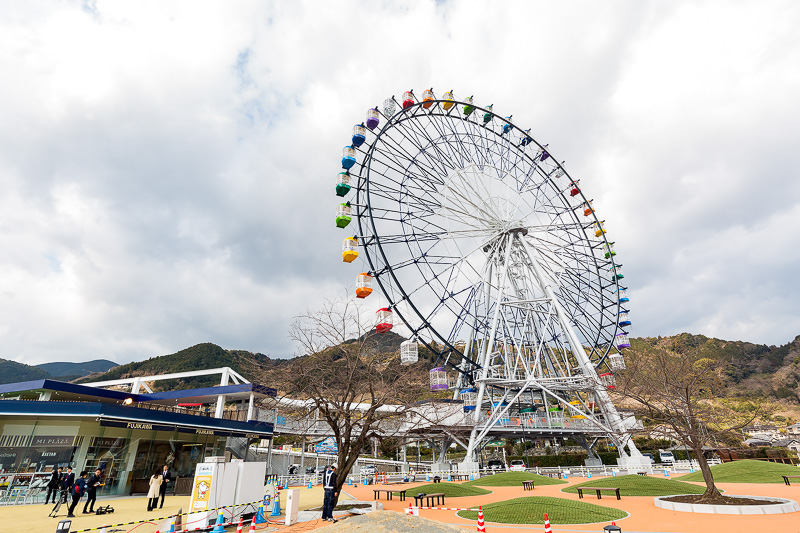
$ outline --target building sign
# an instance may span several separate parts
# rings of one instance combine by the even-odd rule
[[[100,422],[101,426],[112,427],[117,427],[138,430],[172,431],[175,431],[175,426],[161,425],[148,423],[130,422],[126,422],[106,420],[101,420]]]
[[[75,436],[35,436],[31,442],[31,446],[38,447],[72,447],[75,439]]]

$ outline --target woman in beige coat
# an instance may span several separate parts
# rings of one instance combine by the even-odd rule
[[[163,479],[159,470],[156,470],[153,476],[151,476],[149,483],[149,490],[147,495],[148,501],[148,505],[147,510],[148,512],[152,511],[157,508],[161,483],[162,483]]]

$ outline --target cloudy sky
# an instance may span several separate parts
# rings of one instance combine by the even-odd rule
[[[121,363],[169,353],[203,341],[283,357],[295,351],[286,331],[290,318],[324,298],[341,296],[356,271],[340,261],[341,231],[334,227],[333,179],[353,124],[362,121],[367,108],[411,88],[454,89],[457,96],[471,95],[532,132],[580,181],[613,236],[629,282],[635,336],[687,332],[780,345],[800,334],[800,36],[800,5],[796,2],[661,2],[293,1],[273,2],[65,1],[6,2],[0,12],[0,348],[0,357],[30,363],[108,358]]]

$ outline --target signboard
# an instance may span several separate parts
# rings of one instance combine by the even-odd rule
[[[192,491],[192,498],[190,506],[190,512],[204,511],[208,509],[213,478],[214,469],[214,465],[201,463],[197,465],[196,473],[194,481],[194,485]]]
[[[72,447],[75,437],[73,436],[35,436],[31,442],[31,446],[36,447]]]
[[[502,447],[506,445],[506,441],[504,440],[494,440],[488,442],[485,447]]]
[[[329,437],[314,446],[315,452],[320,453],[338,454],[338,448],[334,437]]]

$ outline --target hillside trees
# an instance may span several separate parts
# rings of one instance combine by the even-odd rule
[[[681,352],[674,352],[661,349],[656,349],[644,353],[629,352],[626,356],[627,369],[617,375],[617,387],[613,392],[625,401],[637,404],[641,415],[648,417],[654,424],[664,426],[673,438],[691,449],[697,458],[706,486],[701,501],[710,502],[722,498],[714,483],[713,476],[703,453],[703,445],[716,437],[725,437],[749,424],[760,414],[758,408],[748,412],[735,411],[723,402],[711,401],[724,386],[726,362],[704,357],[699,350],[691,349]]]
[[[333,300],[324,302],[320,309],[309,311],[296,317],[290,329],[290,337],[297,342],[304,357],[298,358],[285,375],[284,384],[288,393],[299,401],[295,403],[299,420],[317,418],[330,429],[338,448],[337,476],[339,493],[361,450],[374,436],[384,438],[398,436],[401,422],[408,406],[425,384],[409,368],[399,365],[399,355],[382,344],[382,336],[373,329],[371,324],[360,315],[358,307],[353,300]]]

